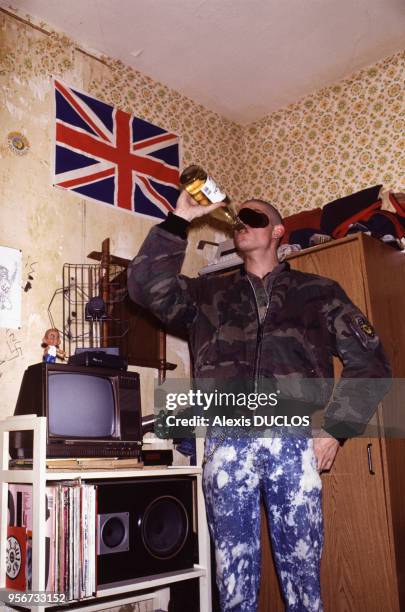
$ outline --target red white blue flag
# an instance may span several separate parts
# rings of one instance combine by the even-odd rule
[[[71,88],[55,79],[56,116],[55,185],[76,192],[84,197],[146,215],[164,219],[169,211],[173,210],[178,196],[179,168],[179,145],[177,136],[161,128]]]

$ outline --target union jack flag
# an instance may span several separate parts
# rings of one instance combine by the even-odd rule
[[[74,90],[55,80],[56,116],[55,185],[76,192],[82,196],[142,214],[164,219],[169,211],[173,210],[178,196],[179,168],[179,145],[177,136],[163,129],[78,91]]]

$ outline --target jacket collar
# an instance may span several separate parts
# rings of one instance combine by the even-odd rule
[[[263,280],[267,279],[270,277],[277,277],[279,274],[290,271],[290,264],[286,261],[284,261],[279,263],[276,267],[263,278]],[[255,276],[254,274],[247,272],[243,264],[240,268],[240,274],[243,278],[244,277],[251,275],[251,276]]]

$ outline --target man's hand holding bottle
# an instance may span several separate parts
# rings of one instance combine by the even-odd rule
[[[212,212],[213,211],[226,205],[224,201],[207,205],[200,205],[184,188],[181,192],[177,202],[174,214],[190,222],[194,219],[201,217]]]

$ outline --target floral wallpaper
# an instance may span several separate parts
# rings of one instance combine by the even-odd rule
[[[183,164],[197,162],[205,166],[233,197],[239,197],[240,173],[237,166],[243,162],[238,152],[242,138],[241,127],[198,105],[193,101],[110,58],[90,56],[62,33],[54,32],[45,24],[20,14],[15,16],[0,9],[0,157],[1,229],[0,244],[22,249],[25,287],[29,281],[29,290],[22,292],[22,328],[17,330],[0,329],[0,375],[2,390],[0,418],[12,413],[24,368],[42,359],[41,339],[49,325],[48,306],[56,289],[61,288],[63,263],[85,263],[89,252],[100,250],[103,239],[110,236],[111,253],[130,260],[136,254],[150,227],[156,222],[149,218],[85,200],[78,195],[51,187],[54,122],[53,76],[61,77],[66,83],[179,134]],[[185,274],[194,275],[206,264],[216,249],[211,246],[202,251],[195,248],[200,239],[215,240],[215,231],[202,222],[190,234],[190,246],[184,269]],[[168,338],[166,359],[178,365],[173,375],[180,377],[189,375],[189,360],[187,346],[178,339]],[[145,413],[149,413],[156,370],[137,368],[141,375],[142,403]],[[54,300],[52,315],[61,330],[61,304]],[[19,151],[12,145],[17,135],[27,146]]]
[[[249,194],[265,199],[269,199],[286,215],[326,204],[330,201],[381,182],[387,188],[405,190],[405,52],[401,52],[357,73],[333,86],[319,90],[296,103],[262,118],[244,129],[245,145],[245,195]]]
[[[405,112],[404,101],[405,53],[399,53],[357,73],[333,86],[318,91],[290,106],[247,126],[237,125],[163,85],[111,58],[94,56],[77,47],[71,39],[26,15],[10,13],[0,9],[0,142],[1,244],[21,249],[23,253],[24,287],[29,281],[30,289],[22,293],[23,324],[20,330],[0,330],[0,375],[2,390],[0,417],[12,413],[22,374],[27,365],[41,359],[40,342],[49,323],[47,309],[54,291],[60,286],[63,263],[85,263],[88,252],[99,250],[103,238],[110,236],[112,254],[132,259],[152,224],[153,220],[80,199],[79,195],[52,188],[51,181],[53,124],[53,101],[52,76],[60,77],[67,83],[178,134],[181,142],[183,166],[192,162],[202,164],[235,200],[254,196],[269,199],[286,215],[326,203],[331,200],[380,182],[388,188],[405,189]],[[200,239],[222,240],[222,235],[202,223],[190,233],[190,245],[184,268],[184,273],[193,275],[214,256],[215,247],[209,245],[203,252],[195,248]],[[175,338],[168,341],[168,360],[179,364],[174,376],[188,375],[188,347]],[[156,373],[145,368],[141,373],[145,413]],[[28,144],[21,155],[9,145],[12,133]]]
[[[24,368],[42,359],[41,341],[45,329],[50,326],[47,309],[53,294],[61,285],[62,266],[65,262],[84,263],[89,251],[98,250],[106,235],[111,238],[111,252],[121,257],[132,258],[152,224],[151,220],[83,200],[76,194],[55,190],[51,184],[53,117],[52,75],[60,77],[67,83],[178,134],[181,142],[183,166],[192,162],[201,164],[214,176],[232,198],[260,197],[271,200],[285,215],[324,204],[333,199],[380,182],[388,188],[405,189],[405,106],[404,101],[405,53],[399,53],[370,67],[335,85],[318,91],[298,102],[247,126],[237,125],[163,85],[111,58],[91,56],[68,38],[26,15],[20,15],[28,24],[0,9],[0,191],[1,195],[0,244],[21,249],[23,254],[22,327],[16,330],[0,329],[0,382],[2,390],[0,418],[12,414]],[[192,232],[184,272],[193,275],[214,255],[214,247],[207,247],[207,253],[195,249],[199,239],[222,239],[203,225]],[[167,359],[178,364],[173,376],[188,376],[188,347],[177,339],[169,338]],[[142,401],[145,413],[149,412],[156,372],[138,367],[141,375]],[[10,146],[10,134],[17,134],[28,143],[22,155]],[[138,607],[144,612],[149,609],[145,604]]]
[[[16,78],[32,87],[35,80],[54,75],[62,77],[70,85],[79,87],[107,102],[177,133],[180,137],[182,149],[182,164],[199,163],[209,170],[232,198],[239,199],[254,196],[271,200],[286,214],[322,205],[333,199],[379,182],[390,188],[404,188],[405,166],[405,98],[403,85],[405,78],[405,52],[399,53],[360,71],[333,86],[323,88],[286,108],[270,114],[250,125],[240,126],[199,105],[190,99],[114,59],[101,56],[98,61],[75,46],[74,42],[64,35],[53,31],[45,24],[25,15],[36,30],[26,26],[1,14],[3,43],[0,53],[0,76],[14,76],[10,83]]]
[[[60,76],[70,86],[80,88],[106,102],[158,125],[179,135],[181,143],[182,166],[198,162],[220,182],[224,184],[231,195],[237,199],[240,195],[240,176],[242,127],[199,105],[190,99],[114,59],[102,56],[98,60],[76,47],[74,42],[64,35],[53,31],[44,23],[37,23],[27,14],[23,18],[33,23],[33,27],[27,26],[7,15],[0,13],[0,24],[2,39],[0,54],[0,76],[5,78],[5,93],[15,99],[16,80],[35,90],[35,81],[49,79],[48,95],[52,94],[50,76]]]
[[[97,77],[90,80],[88,87],[89,93],[128,112],[133,112],[139,117],[147,119],[172,131],[180,136],[183,168],[191,163],[198,163],[211,172],[215,179],[224,186],[229,194],[234,198],[240,198],[241,176],[241,141],[243,128],[213,113],[177,92],[155,82],[148,77],[126,66],[120,61],[104,58],[106,66]]]

